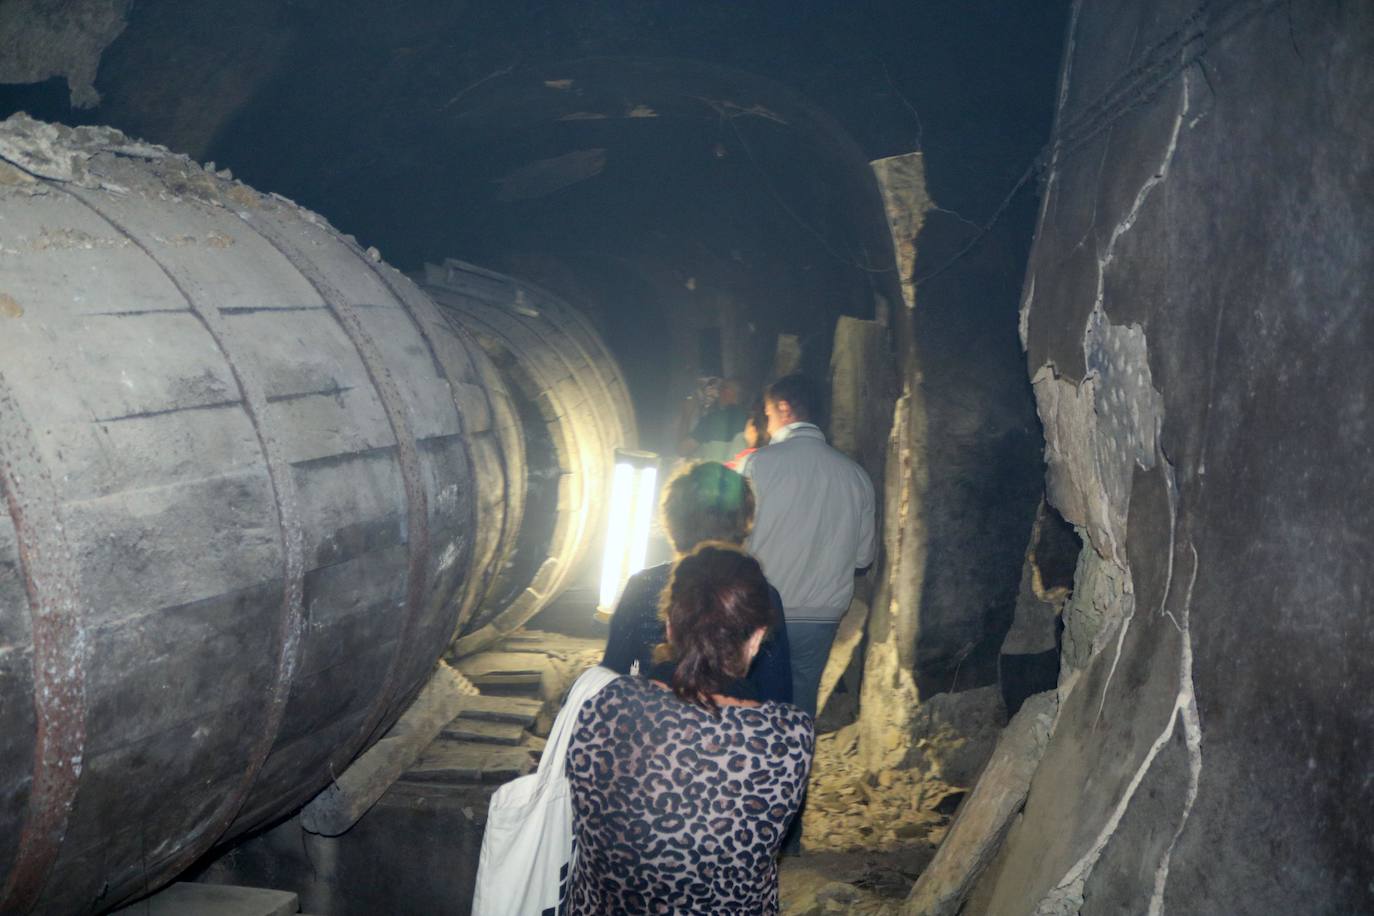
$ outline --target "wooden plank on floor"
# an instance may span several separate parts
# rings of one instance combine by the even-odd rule
[[[521,629],[513,632],[504,638],[501,645],[510,652],[540,652],[562,656],[572,656],[588,653],[594,654],[603,652],[605,647],[605,639],[568,636],[547,631]]]
[[[199,916],[285,916],[299,912],[298,896],[295,892],[258,888],[178,882],[143,900],[115,912],[112,916],[185,916],[190,913]]]
[[[498,722],[458,717],[443,728],[440,735],[444,738],[497,745],[508,745],[513,746],[521,743],[526,734],[524,727],[518,724],[507,722]]]
[[[457,664],[458,669],[477,686],[507,686],[538,685],[548,666],[547,657],[541,653],[519,652],[484,652],[460,660]]]
[[[531,754],[523,748],[440,739],[430,746],[415,765],[403,774],[402,780],[406,782],[436,784],[468,784],[482,782],[503,782],[531,771],[534,765]]]
[[[525,729],[533,725],[543,705],[541,701],[527,698],[480,695],[465,699],[458,718],[515,723]]]
[[[520,645],[539,644],[546,636],[545,631],[522,629],[512,631],[502,639],[503,643],[511,646]]]
[[[531,688],[538,687],[542,682],[542,677],[539,673],[523,672],[495,672],[487,674],[472,675],[470,680],[480,688]],[[522,691],[527,693],[531,691]]]

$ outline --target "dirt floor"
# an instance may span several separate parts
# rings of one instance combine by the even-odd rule
[[[780,880],[783,911],[791,916],[814,916],[833,913],[874,914],[895,913],[943,837],[962,792],[914,771],[884,772],[873,778],[858,765],[855,727],[847,726],[818,738],[809,798],[803,818],[802,855],[782,858]]]
[[[913,857],[931,855],[918,847],[886,853],[868,851],[843,853],[836,852],[806,853],[797,857],[784,857],[780,870],[780,894],[783,913],[789,916],[819,916],[823,914],[855,914],[859,916],[896,916],[915,878],[911,868]]]

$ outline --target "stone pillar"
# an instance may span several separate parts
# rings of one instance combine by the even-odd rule
[[[915,673],[916,638],[927,547],[927,539],[920,499],[925,484],[924,465],[919,459],[925,435],[924,411],[908,385],[896,404],[889,442],[884,489],[886,493],[883,532],[884,563],[871,574],[880,577],[869,620],[859,718],[859,746],[861,757],[869,771],[905,767],[911,760],[914,728],[920,702]]]

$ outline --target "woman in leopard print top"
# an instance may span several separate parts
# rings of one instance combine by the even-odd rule
[[[567,771],[573,795],[575,855],[565,910],[570,914],[655,913],[693,914],[778,913],[776,857],[786,829],[800,805],[812,759],[814,732],[810,716],[791,704],[734,700],[723,691],[746,671],[772,619],[768,587],[756,561],[733,546],[718,542],[704,544],[678,564],[663,596],[669,643],[661,648],[672,666],[672,684],[629,677],[612,682],[582,709],[568,750]]]

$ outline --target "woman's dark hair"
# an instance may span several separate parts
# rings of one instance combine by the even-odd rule
[[[760,448],[769,444],[770,436],[768,429],[768,420],[766,410],[766,403],[763,398],[758,398],[751,406],[748,417],[749,421],[753,422],[758,438],[754,446]]]
[[[742,544],[752,526],[755,508],[753,492],[748,482],[741,475],[717,462],[703,462],[689,466],[668,482],[664,488],[661,506],[666,531],[676,553],[686,553],[703,541],[724,541],[736,544]]]
[[[735,545],[722,542],[706,542],[678,562],[660,598],[660,616],[670,628],[670,641],[658,647],[656,657],[661,661],[675,661],[672,689],[681,699],[714,709],[712,695],[724,692],[733,681],[747,674],[748,660],[743,656],[750,636],[773,623],[773,614],[768,584],[757,561]]]

